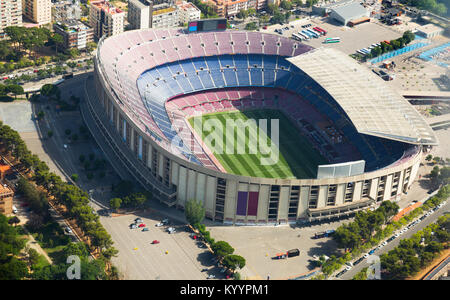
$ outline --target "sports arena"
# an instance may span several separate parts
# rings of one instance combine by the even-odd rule
[[[407,192],[417,173],[423,149],[438,143],[432,130],[410,104],[380,78],[346,55],[331,48],[317,49],[284,37],[256,32],[217,30],[205,32],[191,32],[182,29],[158,30],[132,30],[99,41],[95,62],[95,73],[85,82],[86,100],[82,104],[82,115],[89,129],[111,163],[122,178],[136,181],[152,192],[155,198],[168,205],[182,209],[189,199],[198,199],[204,204],[207,218],[223,224],[258,225],[327,219],[349,215],[383,200],[395,200]],[[248,120],[279,120],[268,128],[265,142],[275,147],[279,155],[275,164],[261,164],[261,158],[268,153],[216,153],[206,131],[193,125],[213,121],[216,126],[239,118],[246,127]],[[226,141],[250,151],[249,136],[235,138],[234,132]],[[271,133],[273,128],[278,130],[278,140]]]

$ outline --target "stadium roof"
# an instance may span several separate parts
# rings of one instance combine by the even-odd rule
[[[307,74],[325,89],[343,109],[359,133],[395,140],[412,144],[434,145],[438,143],[436,136],[424,119],[412,106],[407,100],[386,84],[383,80],[368,69],[340,51],[329,48],[319,48],[297,56],[287,59]]]

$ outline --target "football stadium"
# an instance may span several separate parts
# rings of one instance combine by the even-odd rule
[[[407,192],[417,173],[423,152],[438,142],[431,128],[407,101],[380,78],[348,56],[332,48],[313,48],[294,40],[270,34],[218,29],[201,32],[188,29],[147,29],[130,31],[99,41],[95,61],[95,72],[85,83],[86,100],[81,103],[82,115],[90,131],[112,165],[123,179],[133,180],[152,192],[155,198],[171,207],[184,208],[186,201],[196,199],[204,204],[207,218],[222,224],[249,225],[281,224],[337,218],[350,215],[384,200],[396,200]]]

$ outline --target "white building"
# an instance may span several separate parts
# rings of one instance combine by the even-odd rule
[[[153,5],[152,18],[152,28],[169,28],[178,27],[180,22],[178,7],[167,3],[162,3],[164,4]]]
[[[430,23],[417,28],[417,33],[422,36],[426,38],[431,39],[435,37],[443,34],[444,30],[444,29],[440,27]]]
[[[189,22],[190,21],[195,20],[199,20],[201,17],[201,12],[193,3],[184,1],[180,1],[176,3],[179,11],[179,17],[180,23],[184,24]]]
[[[132,29],[146,29],[151,27],[151,11],[152,3],[146,0],[128,0],[127,20],[130,25]]]
[[[90,3],[90,7],[89,18],[90,25],[94,30],[94,35],[98,40],[103,36],[112,36],[124,32],[124,20],[125,12],[115,7],[107,1],[103,0],[95,1]]]
[[[21,0],[1,0],[0,27],[0,39],[4,38],[4,34],[3,29],[10,26],[22,26],[22,4]]]
[[[51,0],[22,0],[22,4],[23,14],[26,18],[35,23],[41,25],[47,24],[51,23]]]

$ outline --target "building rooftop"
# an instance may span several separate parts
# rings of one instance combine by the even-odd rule
[[[443,28],[440,27],[436,25],[432,24],[426,24],[416,29],[424,33],[428,34],[433,33],[437,31],[443,31]]]
[[[0,183],[0,194],[4,194],[13,193],[13,190],[11,189],[6,185],[1,182]]]
[[[158,7],[156,6],[154,6],[154,10],[152,14],[154,15],[158,15],[167,13],[175,11],[177,9],[174,7],[169,7],[165,6],[162,8],[158,9]]]
[[[319,48],[300,55],[287,59],[302,70],[326,90],[345,112],[359,133],[375,136],[417,145],[436,145],[438,141],[433,131],[424,119],[412,106],[409,102],[388,85],[379,77],[353,59],[338,50],[330,48]]]
[[[336,7],[331,8],[333,11],[344,19],[348,19],[354,16],[363,14],[367,13],[367,11],[363,6],[358,3],[354,2],[351,2],[344,5]]]
[[[103,0],[98,1],[90,2],[92,3],[90,4],[112,15],[117,14],[124,13],[121,9],[117,8],[107,1]]]

